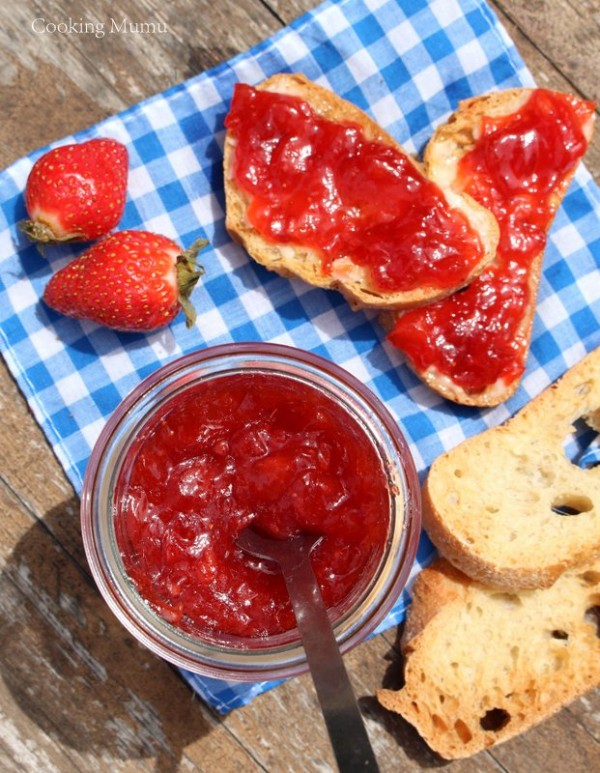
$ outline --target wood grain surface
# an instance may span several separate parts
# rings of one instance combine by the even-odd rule
[[[309,676],[296,678],[222,718],[196,698],[172,668],[137,645],[114,618],[95,589],[82,549],[77,499],[4,364],[0,362],[0,565],[0,768],[3,772],[174,771],[327,771],[335,769]],[[312,0],[122,0],[117,4],[104,0],[27,0],[0,4],[0,167],[5,167],[22,155],[92,124],[128,106],[242,52],[317,4]],[[468,760],[446,763],[429,750],[407,723],[379,707],[373,696],[378,687],[399,685],[401,670],[394,630],[357,647],[346,659],[382,771],[412,771],[443,767],[452,772],[581,773],[600,769],[600,690],[595,690],[523,736]],[[539,84],[569,90],[600,102],[600,7],[597,0],[499,0],[493,4]],[[68,35],[33,32],[35,18],[100,20],[112,17],[167,25],[166,34]],[[600,180],[600,135],[599,131],[585,161],[596,178]]]

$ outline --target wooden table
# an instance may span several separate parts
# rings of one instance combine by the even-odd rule
[[[0,597],[0,771],[111,771],[320,771],[335,769],[309,676],[296,678],[223,719],[196,698],[173,669],[138,646],[113,617],[95,589],[83,552],[78,519],[79,502],[3,363],[0,367],[0,507],[2,511]],[[0,167],[4,167],[28,152],[80,129],[247,49],[313,6],[315,0],[132,0],[87,2],[83,1],[0,3]],[[498,0],[494,5],[540,85],[548,85],[600,100],[600,7],[597,0]],[[446,765],[451,771],[578,772],[600,770],[600,690],[595,690],[541,725],[518,738],[469,760]],[[373,696],[379,685],[397,685],[401,668],[393,630],[355,649],[346,658],[379,762],[383,771],[418,770],[445,765],[401,718],[381,710]],[[32,20],[105,19],[112,17],[167,24],[168,35],[89,35],[33,34]],[[600,134],[587,155],[587,165],[600,180]]]

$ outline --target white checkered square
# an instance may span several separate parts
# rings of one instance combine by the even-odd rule
[[[64,344],[52,328],[43,326],[31,332],[29,336],[29,343],[36,351],[44,353],[44,358],[48,360],[64,350]]]
[[[226,322],[218,308],[213,307],[208,309],[202,310],[200,319],[196,323],[205,340],[209,343],[226,336],[229,331],[228,323]]]
[[[150,174],[145,166],[141,165],[130,169],[128,180],[128,196],[134,199],[155,191],[155,185]]]
[[[10,297],[13,308],[16,313],[20,313],[27,309],[35,306],[39,301],[39,294],[30,281],[23,280],[12,286],[10,293]]]
[[[470,41],[458,49],[456,53],[461,65],[461,67],[465,75],[471,75],[477,71],[486,63],[488,59],[485,52],[482,48],[480,41],[476,39]]]
[[[348,19],[344,14],[343,10],[334,4],[324,10],[321,17],[321,24],[332,38],[350,27],[350,23]]]
[[[426,102],[432,99],[443,90],[444,86],[439,69],[433,64],[420,72],[415,74],[413,81],[418,90],[423,101]]]
[[[156,131],[164,129],[177,124],[177,120],[167,99],[158,99],[151,112],[148,117],[152,128]]]
[[[201,166],[193,149],[188,146],[184,146],[169,153],[167,157],[172,167],[176,177],[181,179],[201,170]]]
[[[379,72],[379,68],[368,51],[365,48],[356,52],[347,59],[345,63],[349,71],[352,75],[357,84],[362,84],[369,78],[375,75]]]
[[[403,114],[395,98],[391,95],[386,95],[371,106],[371,113],[373,117],[379,124],[385,128],[402,118]]]
[[[421,45],[421,37],[410,22],[405,21],[388,32],[388,39],[399,56],[403,56],[410,51],[413,51],[416,47]]]
[[[61,397],[66,407],[72,406],[78,402],[84,397],[89,394],[90,388],[94,387],[90,384],[88,385],[81,374],[77,371],[73,371],[56,380],[55,385],[56,390]]]
[[[103,365],[109,380],[116,383],[124,377],[136,372],[136,368],[128,352],[123,347],[110,352],[103,357]]]
[[[82,435],[91,450],[93,449],[105,424],[104,418],[100,418],[82,427]]]
[[[556,294],[552,294],[539,302],[537,306],[537,315],[543,322],[548,329],[554,327],[568,319],[569,314],[564,305]]]

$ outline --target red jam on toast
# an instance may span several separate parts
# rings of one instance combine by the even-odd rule
[[[321,257],[323,274],[330,275],[335,261],[344,257],[366,270],[370,286],[382,293],[407,291],[424,286],[446,289],[460,286],[484,257],[484,246],[465,214],[450,206],[440,188],[425,177],[400,149],[384,142],[367,139],[361,125],[329,120],[320,115],[300,97],[237,85],[225,126],[234,133],[236,141],[233,172],[235,182],[250,198],[247,214],[251,226],[268,241],[308,248]]]
[[[470,195],[494,214],[500,226],[500,240],[495,260],[466,288],[442,300],[401,314],[389,336],[391,343],[404,352],[419,374],[435,368],[435,378],[446,378],[468,393],[482,393],[501,381],[507,385],[519,378],[524,370],[530,332],[525,322],[528,309],[534,303],[537,284],[532,288],[531,271],[534,260],[543,253],[549,228],[564,188],[588,145],[583,128],[593,115],[595,104],[564,94],[537,88],[519,110],[507,116],[482,118],[480,135],[474,147],[461,158],[458,166],[457,189]]]

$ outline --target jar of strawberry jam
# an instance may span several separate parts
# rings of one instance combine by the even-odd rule
[[[216,346],[182,357],[149,376],[122,402],[106,425],[94,449],[86,473],[82,497],[82,525],[85,550],[97,584],[107,603],[126,628],[153,652],[189,671],[220,678],[254,681],[290,676],[308,669],[283,579],[275,564],[249,556],[236,543],[240,531],[249,526],[280,540],[305,531],[322,537],[310,556],[341,649],[345,652],[372,632],[391,608],[406,583],[415,556],[420,529],[419,485],[409,449],[395,421],[377,398],[345,370],[318,356],[276,344],[248,343]]]

